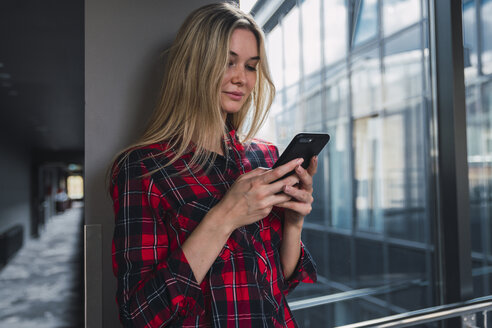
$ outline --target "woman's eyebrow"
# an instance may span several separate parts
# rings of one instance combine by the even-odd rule
[[[229,53],[231,56],[238,57],[239,55],[233,51],[230,50]],[[249,58],[249,60],[260,60],[260,57],[259,56],[256,56]]]

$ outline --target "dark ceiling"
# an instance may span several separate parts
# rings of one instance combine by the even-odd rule
[[[12,141],[21,142],[34,151],[59,152],[82,152],[84,145],[84,0],[59,1],[51,0],[0,0],[0,124],[2,138],[11,138]]]

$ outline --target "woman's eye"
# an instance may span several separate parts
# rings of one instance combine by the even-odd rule
[[[256,71],[256,69],[257,71],[256,66],[247,65],[247,67],[246,65],[247,70],[252,71]]]

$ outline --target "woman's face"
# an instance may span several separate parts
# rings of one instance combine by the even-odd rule
[[[256,71],[258,63],[260,59],[259,57],[256,37],[250,30],[240,28],[233,31],[230,41],[229,57],[228,66],[222,80],[220,104],[224,114],[231,114],[239,111],[251,93],[256,83]]]

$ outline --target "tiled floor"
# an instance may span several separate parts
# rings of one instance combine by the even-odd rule
[[[42,230],[40,238],[28,240],[22,248],[0,273],[0,328],[14,327],[19,328],[74,328],[83,327],[83,320],[82,227],[83,207],[75,205],[62,214],[51,217]]]

